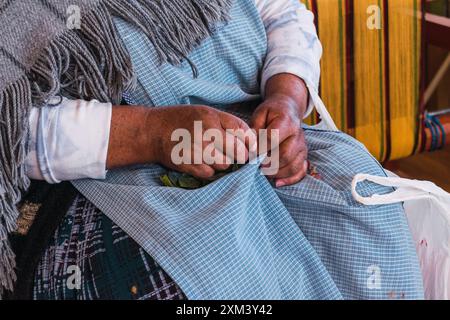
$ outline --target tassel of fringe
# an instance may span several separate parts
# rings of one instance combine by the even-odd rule
[[[15,231],[18,214],[17,205],[20,201],[22,192],[28,189],[29,183],[24,166],[27,153],[28,118],[31,107],[38,107],[46,104],[49,99],[57,95],[78,99],[95,99],[105,102],[120,103],[124,91],[131,90],[135,85],[136,81],[130,58],[118,35],[113,22],[113,16],[119,17],[135,25],[147,36],[154,46],[161,63],[170,63],[174,65],[180,64],[199,43],[212,34],[217,23],[226,22],[233,0],[152,0],[111,0],[100,2],[98,7],[83,16],[82,29],[66,31],[51,41],[41,53],[28,74],[0,91],[0,278],[0,300],[5,290],[12,291],[16,280],[15,269],[15,257],[8,241],[8,234]],[[195,77],[196,73],[195,67],[191,64]]]
[[[121,18],[138,27],[152,43],[161,63],[179,64],[184,60],[188,60],[189,53],[205,39],[212,35],[218,23],[228,21],[233,0],[152,0],[108,0],[100,3],[97,9],[83,16],[82,29],[66,32],[50,43],[36,62],[30,72],[33,78],[33,103],[44,103],[51,97],[61,93],[70,98],[96,99],[106,102],[120,102],[123,92],[134,87],[135,79],[130,58],[120,39],[113,23],[113,16]],[[195,75],[195,67],[191,64]]]
[[[12,232],[16,229],[16,221],[19,214],[16,206],[19,202],[21,198],[21,190],[27,189],[29,185],[29,181],[24,170],[23,164],[26,154],[26,138],[28,130],[28,114],[32,104],[30,82],[24,77],[5,88],[0,94],[0,161],[1,165],[0,170],[0,298],[2,297],[4,289],[12,290],[16,277],[14,272],[15,264],[15,257],[8,240],[8,234]]]
[[[120,17],[132,23],[140,28],[150,40],[155,48],[161,63],[169,63],[177,66],[183,60],[187,60],[191,65],[195,78],[197,75],[197,70],[187,57],[194,48],[199,45],[201,41],[211,35],[215,30],[217,23],[229,21],[229,12],[233,4],[233,0],[179,0],[173,1],[156,0],[152,1],[142,0],[134,0],[126,1],[114,0],[107,2],[106,5],[116,17]]]

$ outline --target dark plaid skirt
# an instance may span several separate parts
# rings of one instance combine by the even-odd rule
[[[123,231],[82,195],[78,194],[73,203],[46,247],[35,270],[34,276],[33,299],[158,299],[162,300],[185,299],[184,295],[179,287],[159,265]]]

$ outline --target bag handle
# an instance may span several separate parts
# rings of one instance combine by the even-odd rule
[[[311,98],[315,108],[320,117],[321,121],[320,123],[311,127],[322,130],[335,131],[341,131],[337,127],[322,100],[316,91],[313,86],[308,83],[306,83]]]
[[[357,174],[352,181],[352,194],[355,200],[366,205],[377,205],[390,204],[412,200],[415,200],[427,198],[434,198],[434,196],[438,196],[449,197],[448,193],[431,182],[427,181],[413,180],[396,177],[383,177],[364,174]],[[382,195],[375,194],[369,197],[364,197],[359,194],[356,189],[358,183],[365,181],[370,181],[383,186],[398,188],[391,193]]]

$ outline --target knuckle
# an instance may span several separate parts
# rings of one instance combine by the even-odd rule
[[[303,169],[299,162],[297,161],[295,162],[290,166],[290,170],[289,170],[292,175],[297,175],[302,173]]]
[[[197,177],[202,178],[209,178],[213,176],[214,174],[214,170],[209,170],[209,168],[205,166],[200,166],[202,167],[196,168],[197,176]]]
[[[294,176],[298,174],[299,172],[299,171],[296,166],[291,166],[288,171],[290,172],[288,173],[292,176]]]
[[[206,106],[202,106],[199,111],[203,116],[204,117],[213,118],[217,116],[217,112],[212,108]]]
[[[223,171],[227,170],[230,166],[230,164],[216,164],[214,167],[215,169],[219,171]]]

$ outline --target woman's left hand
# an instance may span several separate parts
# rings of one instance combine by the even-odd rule
[[[280,187],[294,184],[302,180],[307,173],[308,168],[307,153],[307,147],[303,130],[301,124],[308,101],[308,91],[302,79],[290,74],[281,74],[273,77],[268,81],[266,89],[266,99],[255,111],[252,118],[252,128],[258,131],[262,129],[268,129],[267,140],[268,150],[272,150],[272,154],[278,154],[279,159],[272,159],[272,161],[278,160],[278,172],[269,176],[270,178],[274,178],[276,187]],[[278,130],[278,141],[271,141],[271,130]],[[273,168],[273,163],[269,163],[264,166]]]

